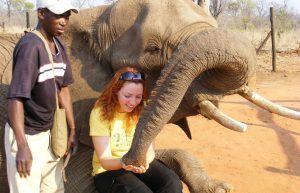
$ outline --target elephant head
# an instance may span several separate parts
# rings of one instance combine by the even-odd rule
[[[246,130],[246,125],[227,116],[217,109],[216,104],[224,96],[237,93],[254,103],[272,112],[285,116],[300,119],[300,114],[276,105],[254,93],[247,85],[249,81],[255,74],[256,55],[253,46],[245,38],[226,30],[219,29],[215,20],[201,7],[188,0],[165,0],[161,1],[141,0],[119,0],[118,2],[109,6],[104,6],[83,12],[73,18],[71,31],[88,37],[90,48],[96,55],[102,65],[110,65],[113,71],[125,66],[133,66],[147,73],[148,89],[152,92],[148,104],[144,110],[138,123],[132,147],[124,157],[124,161],[129,164],[139,165],[145,163],[145,153],[150,144],[166,123],[177,123],[183,128],[189,137],[191,136],[184,117],[200,114],[208,118],[213,119],[228,128],[242,132]],[[87,14],[90,20],[82,19]]]

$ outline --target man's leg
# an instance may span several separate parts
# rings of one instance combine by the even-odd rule
[[[35,135],[26,135],[27,141],[32,154],[33,160],[31,169],[30,176],[24,178],[20,178],[19,174],[16,167],[16,160],[17,146],[14,134],[12,128],[6,123],[5,130],[5,146],[7,167],[7,171],[8,181],[11,193],[40,193],[41,171],[45,164],[45,160],[43,158],[48,146],[47,138],[48,140],[47,134],[43,132],[43,133]]]
[[[41,189],[41,193],[64,193],[64,185],[62,173],[63,164],[64,158],[57,159],[53,153],[52,152],[51,146],[49,145],[47,152],[45,156],[47,159],[46,163],[42,171]],[[49,133],[48,141],[49,139],[49,144],[51,138]]]

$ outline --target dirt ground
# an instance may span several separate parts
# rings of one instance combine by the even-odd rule
[[[156,140],[156,146],[159,148],[183,148],[190,152],[201,160],[206,171],[213,177],[231,183],[234,187],[234,193],[300,193],[300,121],[278,116],[262,109],[252,104],[238,95],[226,97],[220,102],[220,110],[235,119],[247,124],[249,129],[244,133],[235,132],[224,127],[212,120],[208,120],[200,116],[191,117],[188,119],[193,139],[189,140],[180,128],[174,125],[167,125],[159,135]],[[266,53],[260,54],[258,58],[258,69],[256,82],[256,86],[252,87],[256,92],[272,101],[276,103],[300,112],[300,48],[286,53],[277,53],[277,72],[271,72],[272,68],[271,53]],[[186,187],[184,192],[189,192]]]

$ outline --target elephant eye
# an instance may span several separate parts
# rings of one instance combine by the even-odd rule
[[[159,46],[155,45],[151,45],[147,46],[145,50],[146,52],[150,52],[151,54],[155,54],[160,53],[160,49],[161,50]]]

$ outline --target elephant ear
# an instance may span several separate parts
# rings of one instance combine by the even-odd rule
[[[189,126],[186,118],[183,118],[173,123],[174,124],[178,126],[182,129],[189,139],[193,139],[192,138]]]

